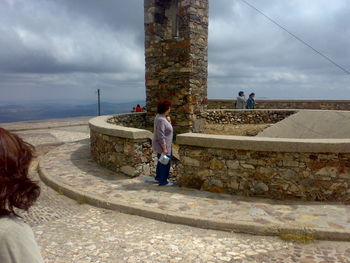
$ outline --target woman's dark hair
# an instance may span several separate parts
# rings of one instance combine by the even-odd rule
[[[162,100],[158,103],[157,108],[157,112],[158,114],[162,114],[166,112],[168,109],[172,107],[172,102],[168,100],[164,99],[165,100]]]
[[[252,93],[248,96],[250,97],[255,95],[255,93]]]
[[[16,208],[27,210],[30,208],[40,195],[40,187],[28,177],[29,166],[33,156],[33,146],[25,142],[16,135],[11,133],[0,127],[0,216],[9,215],[17,215],[13,209]]]
[[[244,95],[244,93],[245,92],[241,91],[237,94],[240,96]]]

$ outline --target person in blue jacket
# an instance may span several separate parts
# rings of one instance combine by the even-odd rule
[[[249,96],[249,97],[246,104],[246,108],[249,109],[254,109],[255,103],[255,99],[254,101],[255,95],[255,93],[251,93]]]

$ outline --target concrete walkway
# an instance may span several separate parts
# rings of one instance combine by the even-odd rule
[[[312,110],[302,110],[292,115],[268,128],[257,135],[259,137],[289,138],[297,138],[306,139],[311,138],[315,139],[342,138],[350,138],[350,111],[334,111]]]
[[[79,201],[101,207],[173,223],[183,224],[205,228],[264,235],[277,235],[281,232],[309,232],[314,234],[316,238],[328,240],[350,240],[350,208],[349,204],[314,202],[287,202],[211,193],[178,187],[160,187],[154,184],[151,177],[137,178],[131,179],[114,173],[97,165],[91,158],[89,152],[89,140],[83,140],[78,142],[68,143],[58,147],[51,151],[40,160],[39,167],[39,172],[42,180],[59,192]]]
[[[0,127],[1,127],[13,132],[16,131],[26,131],[30,130],[49,129],[64,127],[82,126],[86,126],[88,125],[88,121],[94,117],[76,117],[72,118],[52,119],[45,120],[25,121],[21,122],[1,123],[0,122]]]

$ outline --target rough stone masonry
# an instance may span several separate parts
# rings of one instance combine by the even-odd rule
[[[145,74],[147,113],[148,124],[152,124],[156,112],[156,108],[159,100],[164,99],[170,99],[173,103],[172,116],[175,134],[192,131],[199,132],[203,130],[204,126],[204,122],[202,118],[206,111],[207,105],[207,71],[208,59],[207,55],[208,45],[208,0],[144,0],[145,46],[146,73]]]

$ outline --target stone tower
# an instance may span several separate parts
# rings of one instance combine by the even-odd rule
[[[201,131],[204,127],[204,119],[201,119],[207,108],[207,72],[208,60],[207,56],[208,46],[208,0],[144,0],[145,46],[146,72],[145,76],[146,90],[147,118],[151,125],[157,110],[158,101],[162,99],[170,99],[173,103],[171,115],[173,121],[175,134],[192,131],[197,132]]]

